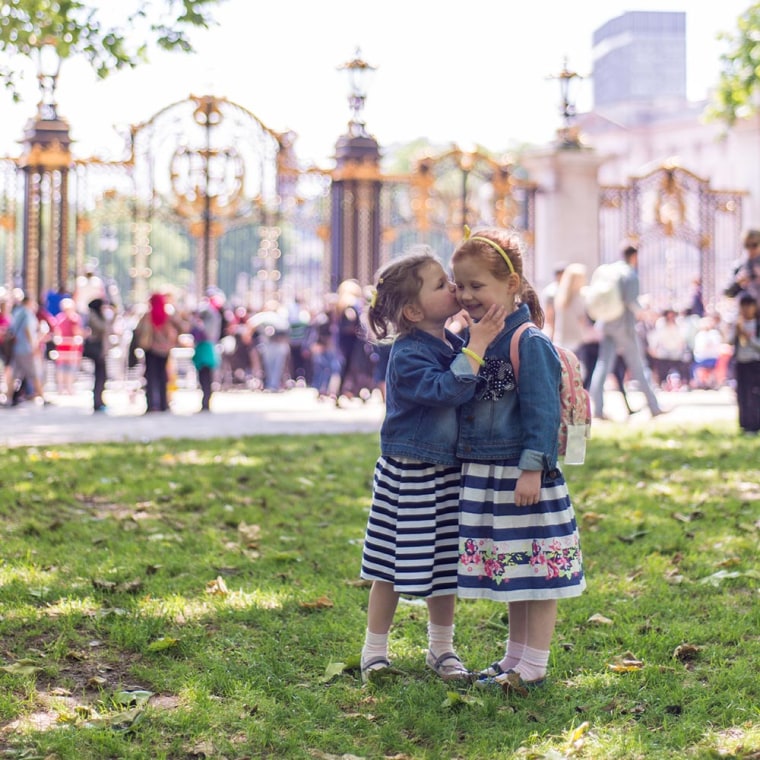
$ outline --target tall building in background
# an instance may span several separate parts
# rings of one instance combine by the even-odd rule
[[[683,108],[686,101],[686,16],[685,12],[629,11],[607,22],[593,33],[593,85],[594,111],[627,125],[642,123],[653,110],[659,112]]]

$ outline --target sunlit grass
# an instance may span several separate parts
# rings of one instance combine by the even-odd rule
[[[463,690],[459,706],[447,705],[452,688],[425,667],[427,608],[417,600],[401,600],[393,626],[390,651],[403,676],[364,689],[354,669],[326,678],[328,665],[355,662],[365,633],[367,590],[357,579],[377,444],[376,436],[305,436],[13,449],[0,462],[0,753],[78,760],[209,757],[402,757],[416,760],[536,758],[748,759],[760,750],[757,669],[760,653],[757,556],[760,544],[760,441],[737,437],[730,426],[652,432],[610,426],[593,434],[586,465],[566,470],[580,525],[589,588],[582,597],[562,603],[550,664],[550,686],[523,699]],[[469,665],[480,668],[500,655],[508,623],[503,606],[470,601],[457,605],[457,649]],[[152,695],[145,705],[128,702],[134,690]],[[632,658],[640,664],[628,671],[615,670]]]

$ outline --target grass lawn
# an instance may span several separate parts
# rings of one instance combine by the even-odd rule
[[[580,598],[561,602],[548,686],[523,697],[451,689],[425,668],[426,610],[414,600],[402,601],[391,637],[392,656],[402,675],[362,686],[356,667],[364,633],[367,589],[357,577],[377,446],[376,435],[261,437],[224,440],[84,445],[6,450],[0,469],[0,757],[93,760],[108,758],[375,758],[416,759],[584,758],[657,759],[760,758],[760,438],[739,437],[729,424],[645,432],[612,425],[594,432],[585,465],[566,470],[581,529],[589,590]],[[508,625],[503,605],[463,601],[458,604],[456,642],[469,667],[482,668],[501,655]]]

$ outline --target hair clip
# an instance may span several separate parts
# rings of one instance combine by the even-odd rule
[[[471,230],[470,228],[466,223],[463,228],[464,238],[465,242],[469,240],[471,236]]]
[[[376,307],[377,301],[378,292],[376,288],[372,288],[370,292],[370,296],[369,301],[370,308],[374,309]]]

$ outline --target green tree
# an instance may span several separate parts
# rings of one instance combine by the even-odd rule
[[[725,121],[730,127],[739,119],[746,118],[760,109],[760,3],[753,3],[738,19],[736,33],[722,33],[719,38],[728,41],[728,50],[721,57],[721,72],[717,88],[712,102],[708,110],[708,117]]]
[[[208,28],[213,21],[209,10],[224,0],[120,0],[110,3],[69,0],[13,0],[0,6],[0,54],[12,58],[16,56],[35,58],[44,44],[53,46],[61,62],[75,56],[83,56],[101,79],[122,68],[131,68],[147,60],[150,45],[169,51],[193,52],[190,35],[193,30]],[[0,79],[10,90],[15,100],[19,99],[17,66],[4,61],[0,66]]]

